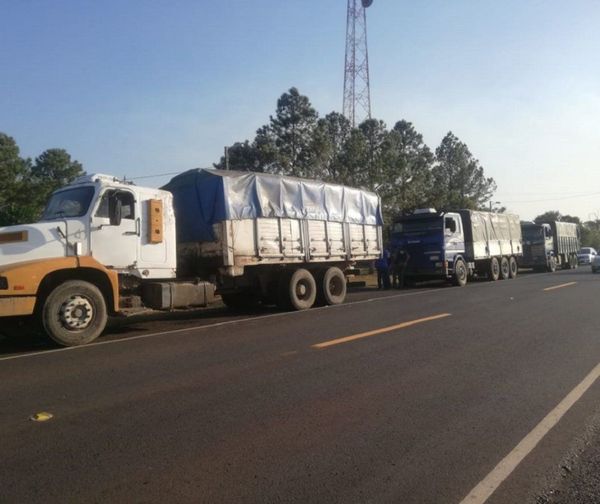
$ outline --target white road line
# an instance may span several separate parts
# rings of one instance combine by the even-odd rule
[[[462,504],[483,504],[508,477],[525,458],[595,382],[600,376],[600,363],[538,424],[486,477],[459,503]]]

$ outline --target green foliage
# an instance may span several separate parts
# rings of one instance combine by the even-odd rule
[[[464,144],[449,132],[434,155],[410,122],[401,120],[390,131],[384,122],[376,119],[366,120],[355,129],[341,113],[333,112],[320,119],[307,97],[300,94],[296,88],[292,88],[278,99],[275,114],[268,123],[257,130],[254,140],[235,143],[229,149],[229,168],[235,170],[245,170],[274,173],[311,178],[369,189],[381,195],[385,221],[389,222],[397,215],[419,207],[437,205],[450,208],[476,208],[483,205],[492,195],[496,187],[494,180],[485,177],[483,169]],[[225,168],[224,157],[214,167]]]
[[[21,215],[21,207],[28,197],[30,196],[25,189],[29,165],[29,160],[25,160],[21,158],[19,149],[14,139],[4,133],[0,133],[0,226],[9,225],[17,221]]]
[[[589,221],[584,223],[581,228],[581,242],[582,246],[586,246],[595,248],[596,250],[600,250],[600,220],[596,220],[594,221]]]
[[[72,160],[70,155],[64,149],[51,149],[47,150],[37,157],[33,163],[28,159],[20,158],[19,149],[14,139],[0,132],[0,226],[37,221],[50,194],[55,190],[63,186],[84,173],[82,166],[79,162]]]
[[[485,177],[484,170],[477,159],[473,157],[466,144],[460,141],[453,133],[449,132],[436,150],[436,164],[432,171],[434,186],[434,202],[437,207],[454,209],[463,208],[476,209],[482,207],[492,196],[496,189],[496,184],[493,178]]]
[[[533,221],[537,224],[548,223],[552,221],[560,221],[574,223],[580,226],[582,225],[580,218],[576,216],[567,215],[563,215],[558,211],[547,211],[542,214],[538,215]]]

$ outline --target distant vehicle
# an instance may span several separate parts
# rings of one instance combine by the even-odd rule
[[[430,279],[446,279],[458,286],[465,286],[469,277],[485,275],[491,280],[514,278],[519,270],[517,260],[523,253],[520,221],[517,215],[467,210],[460,210],[456,212],[439,212],[434,209],[422,209],[395,221],[392,231],[392,249],[405,249],[409,258],[404,270],[406,282]]]
[[[591,267],[592,273],[595,273],[600,272],[600,254],[598,254],[594,256],[591,262]]]
[[[6,333],[24,315],[39,320],[50,337],[63,346],[81,345],[95,340],[105,328],[108,316],[136,312],[144,309],[169,310],[205,306],[213,302],[215,291],[227,306],[235,308],[261,303],[278,305],[286,309],[308,309],[315,304],[332,305],[343,303],[346,293],[346,278],[343,271],[355,261],[372,261],[382,254],[382,222],[380,200],[376,194],[343,186],[296,178],[254,173],[213,170],[191,170],[176,177],[161,190],[136,186],[105,175],[86,175],[53,193],[40,223],[0,228],[0,332]]]
[[[578,261],[580,265],[591,264],[593,258],[597,255],[597,251],[591,247],[582,247],[578,253]]]
[[[538,224],[531,222],[520,222],[523,236],[523,255],[519,260],[519,266],[536,270],[554,272],[559,266],[563,269],[577,268],[578,262],[577,254],[580,247],[578,228],[574,223],[552,221],[548,223]]]

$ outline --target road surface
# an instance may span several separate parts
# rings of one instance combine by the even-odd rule
[[[2,503],[43,502],[289,502],[458,503],[467,498],[467,502],[533,502],[561,478],[564,462],[572,460],[593,440],[600,421],[600,386],[595,373],[600,372],[600,279],[585,269],[550,274],[526,274],[509,281],[473,283],[462,289],[442,286],[400,291],[361,291],[352,294],[344,306],[291,313],[268,312],[234,316],[211,310],[192,318],[144,321],[116,326],[96,344],[76,349],[57,350],[44,346],[0,346],[0,447],[2,458],[0,489]],[[30,421],[31,415],[47,411],[53,417],[45,422]]]

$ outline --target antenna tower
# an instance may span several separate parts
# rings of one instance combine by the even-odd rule
[[[353,127],[366,119],[371,119],[370,85],[368,57],[366,9],[372,5],[373,0],[348,0],[347,13],[344,87],[343,106],[343,113],[350,121]]]

